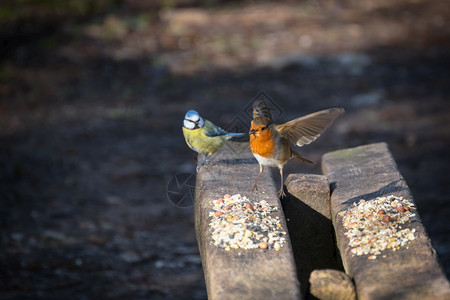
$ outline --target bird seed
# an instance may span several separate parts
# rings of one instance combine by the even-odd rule
[[[395,251],[401,247],[408,246],[415,238],[415,229],[403,228],[402,225],[413,221],[416,214],[412,212],[415,208],[413,203],[401,197],[391,195],[386,197],[378,197],[369,201],[362,199],[357,203],[353,203],[353,206],[347,210],[339,213],[343,218],[343,225],[346,230],[345,234],[348,238],[351,251],[355,255],[369,255],[368,259],[374,259],[386,249],[391,249]]]
[[[256,202],[251,201],[247,198],[239,194],[231,195],[227,194],[222,198],[211,201],[212,208],[209,214],[211,221],[209,224],[214,245],[225,250],[238,249],[272,249],[279,251],[284,246],[286,232],[282,228],[279,217],[273,216],[274,212],[278,211],[278,207],[270,205],[267,201],[263,200]]]

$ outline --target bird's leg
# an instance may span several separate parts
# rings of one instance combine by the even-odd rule
[[[257,182],[259,178],[263,172],[264,168],[262,164],[260,164],[260,171],[257,177],[253,186],[252,191],[257,190],[258,190],[257,187]]]
[[[202,156],[204,157],[203,158],[201,162],[197,165],[196,170],[198,172],[201,166],[202,166],[206,163],[208,155],[206,154]]]
[[[281,168],[280,168],[281,184],[280,190],[279,190],[278,194],[280,198],[284,198],[286,195],[284,191],[283,173],[283,169]]]

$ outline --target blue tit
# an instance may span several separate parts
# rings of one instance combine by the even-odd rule
[[[194,110],[189,110],[186,114],[183,123],[183,135],[188,146],[193,150],[204,155],[202,160],[196,168],[197,172],[206,161],[208,156],[218,151],[223,145],[226,140],[231,138],[245,135],[245,133],[229,133],[209,121],[204,119]]]

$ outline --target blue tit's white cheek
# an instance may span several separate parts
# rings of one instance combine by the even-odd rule
[[[184,119],[183,124],[184,127],[188,129],[194,129],[195,125],[196,124],[188,120]]]

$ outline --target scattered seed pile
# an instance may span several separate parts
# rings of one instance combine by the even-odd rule
[[[224,197],[212,201],[212,209],[209,214],[211,221],[209,225],[213,240],[215,245],[226,250],[235,249],[253,249],[257,248],[266,249],[274,249],[278,251],[282,248],[285,241],[286,232],[282,231],[282,227],[278,216],[274,217],[270,215],[279,209],[270,205],[267,201],[263,200],[259,202],[251,202],[249,199],[238,194],[231,196],[227,193]]]
[[[353,203],[353,207],[346,211],[340,213],[343,218],[343,224],[346,229],[345,235],[349,238],[352,253],[356,255],[367,255],[372,254],[367,258],[374,259],[384,250],[387,249],[397,250],[401,247],[408,245],[410,241],[415,239],[415,229],[410,230],[409,228],[402,229],[402,224],[409,222],[411,218],[416,215],[411,211],[416,209],[412,203],[402,197],[396,197],[391,195],[386,197],[379,197],[370,201],[366,201],[362,199],[358,203]]]

